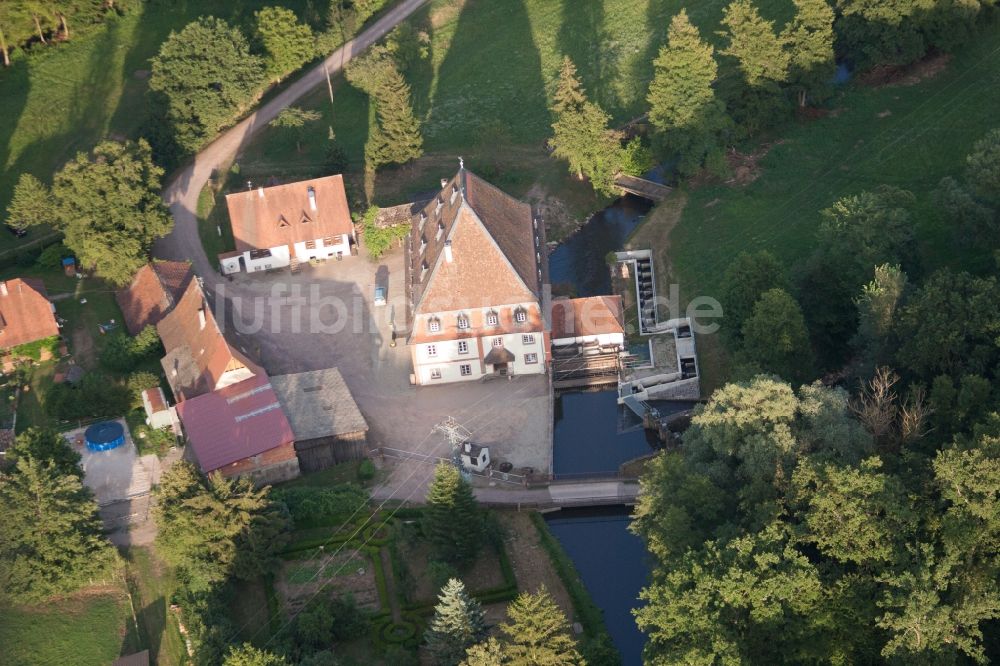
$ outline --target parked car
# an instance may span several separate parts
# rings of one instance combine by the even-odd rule
[[[376,287],[374,294],[374,305],[378,307],[386,305],[386,287]]]

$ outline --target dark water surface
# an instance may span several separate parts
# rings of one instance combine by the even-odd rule
[[[549,255],[549,266],[550,280],[553,285],[567,284],[573,286],[575,295],[579,297],[611,294],[611,286],[609,267],[606,260],[607,253],[621,250],[626,239],[638,225],[651,206],[644,200],[629,195],[617,200],[614,204],[594,215],[575,233],[553,250]]]
[[[572,560],[594,602],[604,611],[605,624],[614,643],[621,654],[623,666],[639,666],[642,662],[641,656],[645,638],[636,625],[630,610],[639,606],[638,593],[646,583],[649,570],[644,542],[626,529],[631,519],[625,508],[565,510],[550,514],[546,518],[549,528]]]
[[[613,391],[570,392],[556,398],[553,435],[553,472],[556,477],[592,473],[616,472],[622,463],[653,451],[651,443],[656,441],[655,435],[650,434],[648,439],[645,430],[640,427],[622,434],[618,434],[618,417],[617,392]]]

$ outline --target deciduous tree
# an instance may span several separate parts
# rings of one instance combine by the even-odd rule
[[[872,371],[876,365],[888,362],[890,354],[890,337],[894,329],[897,312],[907,287],[907,276],[898,265],[882,264],[875,267],[874,279],[863,287],[861,294],[855,301],[858,312],[858,328],[853,344],[860,354],[863,374]]]
[[[971,153],[967,156],[966,178],[973,186],[979,195],[991,201],[1000,202],[1000,128],[993,130],[983,138],[976,142]]]
[[[763,294],[770,289],[779,288],[787,290],[789,285],[784,272],[784,266],[768,251],[760,251],[755,253],[741,252],[728,266],[723,277],[720,299],[724,316],[724,327],[727,333],[737,340],[742,338],[742,326],[751,314],[754,306]]]
[[[813,356],[802,311],[795,299],[783,289],[777,288],[763,293],[755,305],[749,318],[744,322],[742,330],[743,343],[742,354],[765,371],[774,373],[792,382],[801,383],[811,378],[814,371]]]
[[[173,224],[160,195],[160,182],[164,171],[153,162],[149,145],[141,138],[137,143],[105,141],[97,145],[90,155],[79,153],[56,174],[52,189],[56,215],[56,226],[64,232],[66,245],[73,250],[81,265],[94,268],[100,276],[117,285],[127,284],[138,269],[147,262],[153,242],[169,233]]]
[[[172,32],[152,61],[152,73],[149,81],[150,89],[164,95],[169,109],[168,113],[178,145],[192,153],[233,120],[250,102],[259,88],[264,75],[264,68],[260,58],[250,53],[248,41],[240,31],[220,19],[204,17],[177,32]]]
[[[319,112],[312,110],[306,110],[296,107],[289,107],[282,110],[269,124],[274,127],[281,128],[294,133],[296,141],[296,148],[297,152],[301,152],[301,144],[307,123],[315,122],[322,117]]]
[[[249,643],[244,643],[239,646],[231,646],[221,666],[289,666],[289,662],[283,657],[267,651],[258,648]]]

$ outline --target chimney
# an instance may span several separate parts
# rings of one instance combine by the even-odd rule
[[[317,210],[315,189],[311,186],[308,186],[307,192],[310,208],[313,212]]]
[[[440,180],[441,188],[442,190],[446,188],[448,183],[448,179],[443,178]]]
[[[8,294],[8,288],[6,282],[7,281],[0,281],[0,295],[5,296],[9,295]]]
[[[198,309],[199,330],[204,330],[206,323],[206,316],[204,306]]]
[[[453,262],[452,242],[450,239],[445,241],[444,250],[445,260],[449,263]]]
[[[265,197],[264,193],[264,189],[261,185],[258,188],[258,194],[260,199],[264,199]]]

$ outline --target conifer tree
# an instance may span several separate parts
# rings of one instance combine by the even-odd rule
[[[504,637],[503,652],[510,663],[537,666],[556,666],[585,664],[570,633],[569,624],[564,614],[555,603],[543,585],[536,594],[522,593],[509,605],[507,610],[509,621],[499,626]]]
[[[373,170],[390,163],[401,164],[420,156],[424,150],[420,131],[420,124],[413,112],[410,88],[399,70],[398,65],[386,47],[380,46],[372,49],[365,55],[352,62],[346,72],[349,82],[369,95],[376,112],[377,128],[369,128],[370,136],[374,131],[379,137],[376,148],[370,150],[366,145],[366,157],[375,160],[366,166]]]
[[[452,577],[441,589],[433,618],[425,634],[426,645],[438,666],[454,666],[462,660],[468,648],[482,639],[485,629],[484,614],[478,602],[469,596],[464,584],[459,580]]]
[[[728,39],[728,46],[720,52],[735,59],[741,75],[737,77],[722,77],[728,79],[727,90],[723,94],[737,127],[742,135],[752,136],[762,127],[775,123],[788,112],[789,106],[779,85],[786,81],[788,75],[789,57],[773,27],[773,22],[764,20],[750,0],[735,0],[725,9],[722,24],[728,29],[720,34]]]
[[[256,35],[267,54],[265,65],[268,77],[277,82],[284,76],[297,69],[314,56],[316,52],[315,42],[311,28],[307,25],[299,22],[294,12],[284,7],[265,7],[255,13],[256,23]]]
[[[28,173],[22,173],[19,178],[14,190],[11,200],[6,210],[7,214],[6,224],[16,229],[25,229],[36,224],[51,223],[55,222],[56,212],[49,189],[36,177]]]
[[[666,150],[680,157],[679,169],[685,173],[692,173],[707,163],[718,166],[722,159],[721,143],[723,132],[730,126],[723,103],[716,95],[713,86],[716,80],[718,67],[714,57],[714,48],[702,40],[697,29],[683,10],[672,18],[668,34],[668,41],[654,61],[654,75],[647,98],[650,105],[649,119],[660,136],[660,140]]]
[[[84,473],[80,466],[81,456],[69,444],[64,436],[52,429],[34,426],[27,429],[16,436],[15,442],[7,452],[8,460],[15,462],[22,458],[31,458],[51,464],[60,475],[74,475],[82,480]]]
[[[836,66],[834,51],[834,33],[833,29],[834,13],[827,0],[792,0],[796,8],[796,13],[792,20],[786,25],[781,38],[788,50],[789,62],[789,81],[796,92],[799,107],[805,107],[809,97],[814,97],[822,91],[834,75]]]
[[[722,23],[728,30],[720,33],[728,39],[728,46],[720,53],[736,58],[745,81],[750,87],[759,87],[767,82],[778,83],[785,81],[788,73],[789,55],[782,47],[782,42],[773,29],[773,22],[763,19],[750,0],[736,0],[725,8]]]
[[[113,572],[117,557],[113,548],[103,535],[96,504],[90,491],[84,487],[78,474],[66,474],[53,462],[24,455],[18,459],[13,473],[0,475],[0,597],[20,603],[36,602],[54,595],[71,593],[84,586],[106,580]]]
[[[427,495],[428,506],[423,525],[424,532],[439,557],[443,560],[461,565],[470,563],[477,556],[483,537],[483,521],[471,487],[461,476],[458,469],[452,464],[442,462],[437,467]]]
[[[555,135],[549,142],[555,156],[568,161],[571,172],[575,172],[579,178],[587,177],[596,191],[609,195],[615,192],[613,181],[622,161],[621,134],[607,127],[611,118],[595,103],[589,101],[576,74],[575,66],[567,55],[563,62],[558,85],[553,100],[552,110],[555,120],[552,126]]]
[[[233,575],[243,578],[252,578],[267,570],[284,543],[283,531],[288,521],[268,499],[269,488],[257,490],[249,479],[227,479],[216,473],[204,481],[188,462],[176,463],[165,473],[156,492],[157,502],[154,514],[158,524],[157,549],[167,562],[180,569],[191,591],[205,590]]]

